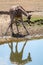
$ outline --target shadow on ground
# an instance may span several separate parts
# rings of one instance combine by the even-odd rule
[[[25,35],[17,33],[15,34],[16,33],[12,33],[12,37],[22,38],[30,34],[25,34],[27,35],[23,34]]]
[[[36,23],[40,25],[41,23],[43,26],[43,19],[39,19],[39,20],[32,21],[31,20],[29,24],[28,20],[24,21],[26,24],[26,21],[29,25],[31,23],[32,24],[36,24]]]

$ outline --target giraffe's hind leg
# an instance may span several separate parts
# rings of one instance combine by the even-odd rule
[[[10,27],[10,25],[9,25],[4,35],[6,35],[8,31],[8,30]]]

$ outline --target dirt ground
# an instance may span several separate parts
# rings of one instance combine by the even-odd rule
[[[31,23],[31,25],[28,24],[28,22],[24,22],[24,25],[25,25],[26,29],[23,26],[21,23],[19,24],[18,29],[19,29],[19,34],[22,34],[22,35],[27,35],[27,31],[28,31],[28,32],[30,36],[34,36],[34,35],[43,35],[43,24],[37,24],[36,22],[35,24]],[[10,16],[9,15],[0,15],[0,38],[1,36],[4,36],[5,33],[10,23]],[[13,25],[13,32],[16,34],[18,31],[17,31],[17,28],[15,24]],[[11,30],[10,30],[10,27],[9,30],[7,32],[6,36],[11,36]],[[26,30],[28,30],[26,31]]]
[[[0,0],[0,8],[1,12],[2,10],[6,11],[4,10],[8,10],[14,5],[19,4],[24,7],[24,9],[28,10],[29,11],[43,11],[43,0]]]

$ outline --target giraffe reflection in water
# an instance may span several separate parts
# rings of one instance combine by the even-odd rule
[[[26,59],[22,60],[24,48],[25,48],[27,42],[27,40],[24,44],[22,49],[21,52],[18,52],[17,48],[18,44],[18,43],[17,41],[16,45],[15,49],[16,47],[16,52],[13,51],[13,43],[9,44],[9,46],[11,50],[10,56],[10,60],[13,64],[16,63],[18,65],[23,65],[31,61],[32,61],[31,58],[30,53],[28,53],[28,57]],[[27,50],[27,52],[28,52],[28,51]]]

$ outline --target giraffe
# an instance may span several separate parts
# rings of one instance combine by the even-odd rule
[[[31,15],[28,14],[23,7],[19,5],[14,5],[16,6],[12,6],[9,11],[10,13],[10,20],[11,18],[10,24],[7,29],[5,33],[6,34],[10,26],[11,32],[12,33],[11,36],[13,33],[13,24],[16,23],[17,31],[19,33],[17,22],[17,19],[21,19],[19,21],[21,22],[27,33],[28,34],[29,34],[25,26],[22,18],[22,14],[24,14],[27,18],[29,23],[30,21]]]

